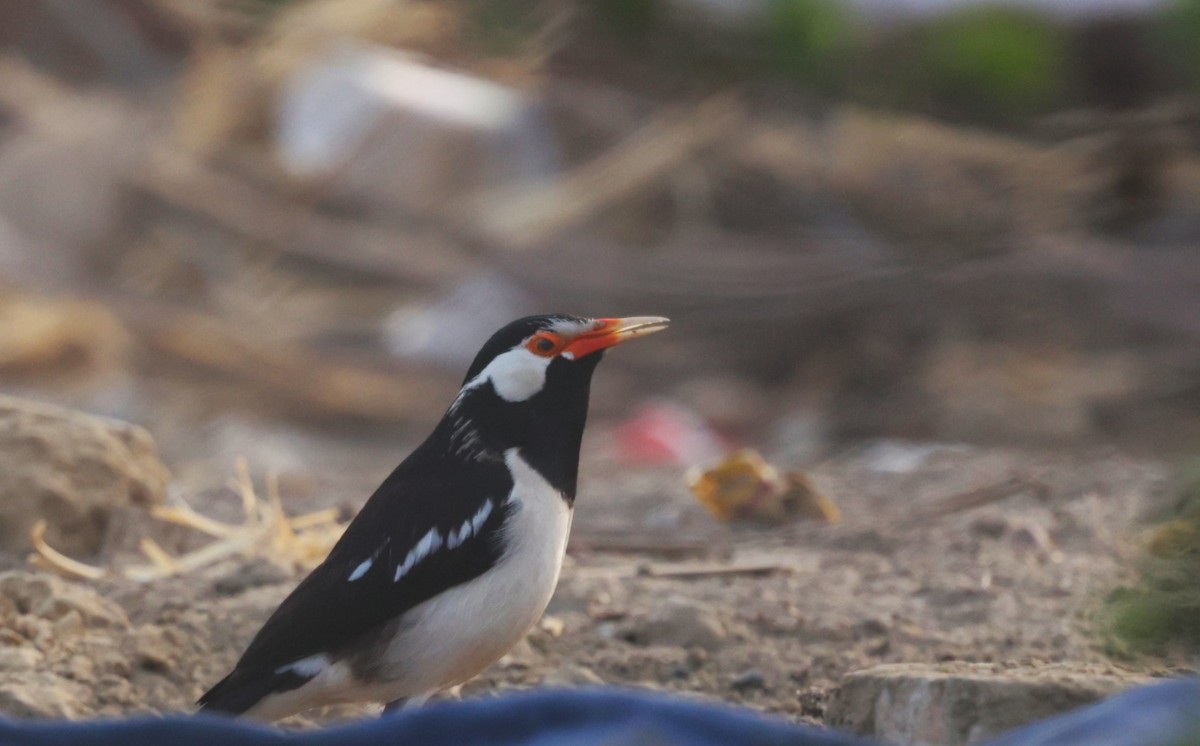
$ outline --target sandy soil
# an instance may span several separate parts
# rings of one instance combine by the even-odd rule
[[[1043,663],[1134,677],[1168,670],[1159,660],[1116,666],[1104,655],[1092,631],[1098,601],[1118,576],[1140,518],[1169,494],[1169,466],[1104,448],[1068,453],[879,441],[844,450],[810,469],[817,485],[839,504],[847,519],[838,526],[797,525],[766,530],[718,525],[688,496],[677,468],[632,468],[611,458],[608,437],[602,427],[584,464],[575,534],[562,581],[545,619],[524,644],[463,689],[465,697],[543,685],[619,684],[716,698],[817,723],[842,674],[883,662],[986,662],[1000,668]],[[69,610],[17,604],[12,645],[39,651],[34,667],[69,689],[64,713],[78,715],[183,710],[229,667],[263,619],[297,580],[264,558],[225,562],[194,575],[148,585],[106,584],[96,590],[120,609],[96,612],[110,620],[92,625],[87,609],[106,600],[87,599],[81,625]],[[1039,486],[999,488],[983,506],[963,507],[978,489],[1006,484],[1014,477]],[[345,708],[293,720],[300,725],[359,715],[363,708]],[[294,507],[308,509],[329,495],[322,489]],[[53,714],[32,704],[31,714]]]

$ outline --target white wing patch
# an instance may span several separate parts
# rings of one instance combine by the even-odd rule
[[[308,678],[312,678],[318,675],[328,667],[330,662],[328,658],[322,654],[317,654],[301,659],[280,667],[276,669],[276,673],[294,672],[298,675]]]
[[[458,529],[452,529],[447,538],[447,547],[452,549],[461,545],[471,536],[478,533],[484,523],[490,515],[493,509],[492,500],[488,499],[472,518],[465,520]]]
[[[422,538],[413,549],[409,551],[403,563],[397,567],[393,581],[398,581],[420,562],[443,547],[444,540],[440,531],[436,527],[430,529]]]
[[[370,569],[373,563],[373,558],[369,558],[357,566],[349,576],[347,579],[350,583],[363,577]]]
[[[397,567],[394,577],[396,583],[407,574],[422,561],[444,547],[454,549],[462,545],[471,536],[478,534],[494,509],[493,501],[489,498],[470,519],[466,520],[457,528],[452,528],[445,537],[437,528],[430,529],[407,555],[403,563]],[[354,581],[368,570],[372,560],[368,560],[355,569],[348,580]]]

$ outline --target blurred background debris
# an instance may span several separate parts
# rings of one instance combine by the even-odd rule
[[[844,673],[879,663],[1034,665],[1048,659],[1122,678],[1096,640],[1113,618],[1175,625],[1175,582],[1196,538],[1188,511],[1171,514],[1139,566],[1140,532],[1174,500],[1180,467],[1200,451],[1200,1],[1196,0],[105,0],[0,2],[0,389],[10,448],[0,484],[0,568],[24,564],[36,520],[46,519],[45,545],[100,568],[159,563],[205,548],[205,536],[152,518],[153,505],[238,525],[241,499],[225,482],[231,462],[244,457],[255,480],[275,473],[285,515],[349,515],[443,411],[480,342],[504,320],[531,312],[671,316],[671,334],[607,362],[596,381],[570,558],[553,614],[567,621],[554,641],[537,637],[477,686],[527,686],[566,666],[575,678],[701,691],[816,721]],[[86,671],[86,639],[69,613],[40,613],[19,632],[22,665],[50,661],[29,708],[57,687],[71,696],[43,712],[90,714],[184,707],[219,672],[303,566],[238,553],[171,578],[187,609],[106,572],[96,591],[154,630],[175,667],[126,671],[121,686],[83,686],[123,670],[114,659]],[[663,593],[709,608],[705,647],[642,633]],[[1126,646],[1136,677],[1195,665],[1174,643]],[[63,648],[46,648],[54,624],[74,628]]]
[[[840,512],[828,498],[819,493],[803,473],[794,471],[781,473],[752,449],[743,449],[732,454],[709,468],[696,468],[687,474],[690,490],[707,510],[721,521],[777,524],[798,519],[823,521],[833,523],[841,520]]]

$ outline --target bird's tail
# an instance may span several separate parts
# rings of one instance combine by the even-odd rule
[[[292,672],[262,671],[250,671],[238,668],[225,677],[199,698],[198,703],[201,712],[217,713],[237,716],[245,714],[269,696],[294,690],[311,679]]]

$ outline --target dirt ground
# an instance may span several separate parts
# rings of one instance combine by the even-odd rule
[[[506,657],[464,688],[463,697],[541,686],[616,684],[718,699],[808,722],[823,722],[827,701],[843,674],[885,662],[989,663],[1000,669],[1032,664],[1136,678],[1170,671],[1163,660],[1116,665],[1103,652],[1094,630],[1097,603],[1120,575],[1141,519],[1170,495],[1170,465],[1103,447],[1071,452],[874,441],[841,449],[809,469],[818,487],[839,505],[846,519],[835,527],[806,524],[770,529],[719,525],[688,495],[679,468],[632,467],[616,458],[614,431],[600,423],[588,438],[572,545],[557,593],[540,627]],[[143,585],[126,582],[93,585],[103,599],[78,586],[49,588],[50,605],[21,600],[38,594],[36,577],[19,590],[0,588],[16,604],[6,651],[37,672],[17,694],[0,684],[0,699],[24,701],[29,714],[104,715],[187,710],[202,691],[226,672],[259,625],[299,578],[264,558],[227,561],[198,573]],[[289,721],[300,726],[361,715],[364,709],[346,707]],[[364,483],[392,466],[382,460],[354,478]],[[327,498],[291,501],[289,508],[308,510]]]

